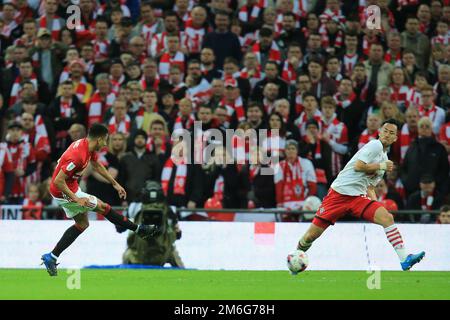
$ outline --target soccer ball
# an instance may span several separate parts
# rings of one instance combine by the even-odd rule
[[[287,256],[287,264],[288,268],[292,274],[296,274],[303,271],[307,268],[308,264],[308,257],[306,253],[300,250],[296,250],[292,252]]]

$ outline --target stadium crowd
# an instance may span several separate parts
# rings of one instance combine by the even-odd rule
[[[321,0],[114,0],[108,1],[80,0],[81,23],[73,30],[67,22],[74,20],[67,11],[69,0],[0,0],[0,118],[0,202],[34,207],[52,204],[48,186],[56,162],[72,141],[82,138],[93,123],[104,122],[110,129],[109,148],[100,154],[103,163],[127,190],[129,203],[137,200],[139,191],[147,180],[160,181],[171,205],[190,208],[216,207],[233,208],[280,208],[301,209],[307,196],[325,197],[330,184],[354,153],[376,136],[383,121],[394,118],[400,123],[397,141],[388,153],[396,168],[377,187],[377,196],[390,209],[439,210],[448,200],[450,137],[450,0],[361,0],[357,1]],[[175,164],[170,158],[173,149],[172,132],[179,129],[194,131],[194,120],[200,121],[205,144],[214,143],[208,136],[208,129],[280,129],[278,147],[270,136],[261,142],[266,150],[282,159],[274,176],[260,174],[266,164],[220,164],[216,159],[229,156],[223,148],[216,148],[215,158],[202,164]],[[88,192],[113,205],[125,205],[102,177],[87,168],[84,184]],[[401,221],[449,223],[447,206],[439,220],[430,215],[396,217]],[[368,5],[378,5],[381,10],[381,29],[367,28]],[[233,151],[249,156],[249,141],[237,138],[233,140]],[[29,212],[24,211],[24,218],[42,218]],[[201,215],[191,214],[185,219],[203,219]],[[298,216],[285,216],[283,220],[292,221]]]

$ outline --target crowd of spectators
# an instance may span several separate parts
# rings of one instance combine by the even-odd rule
[[[398,141],[389,149],[389,158],[395,162],[395,169],[377,187],[377,196],[393,209],[436,210],[448,202],[450,135],[450,0],[361,0],[357,1],[321,0],[79,0],[80,24],[73,30],[67,22],[74,21],[67,9],[72,3],[68,0],[0,0],[0,203],[40,206],[51,204],[48,185],[55,164],[71,142],[84,137],[92,123],[105,123],[110,131],[109,148],[99,154],[103,163],[129,194],[125,204],[102,177],[88,169],[83,180],[86,191],[113,205],[123,205],[135,201],[146,180],[160,181],[171,205],[201,209],[211,198],[225,208],[275,208],[301,209],[306,197],[313,195],[324,198],[330,184],[354,153],[377,135],[383,120],[395,119],[399,122]],[[202,141],[192,141],[192,145],[213,143],[207,129],[279,129],[278,145],[270,135],[262,142],[265,150],[251,151],[248,140],[233,139],[233,153],[260,158],[263,151],[282,158],[274,175],[262,175],[262,169],[270,169],[271,164],[223,164],[219,161],[231,155],[218,145],[213,158],[201,164],[174,163],[169,155],[180,150],[170,135],[176,130],[187,129],[194,133],[195,120],[201,122]],[[381,13],[381,29],[367,28],[368,5],[378,5]],[[397,217],[404,221],[436,222],[435,217],[426,214]],[[185,219],[205,219],[200,214],[189,214]],[[25,212],[24,217],[40,218]]]

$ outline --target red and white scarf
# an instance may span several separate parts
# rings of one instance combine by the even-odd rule
[[[116,98],[116,94],[113,92],[109,93],[104,102],[102,99],[99,92],[97,90],[92,97],[88,105],[88,127],[91,127],[95,123],[101,123],[106,110],[110,108],[113,104]]]
[[[348,107],[354,102],[356,98],[356,95],[353,91],[351,94],[347,99],[343,100],[341,99],[341,95],[339,92],[334,95],[335,102],[336,100],[337,107],[343,108],[344,109]]]
[[[151,43],[154,36],[156,35],[158,26],[158,21],[156,21],[152,24],[142,24],[142,30],[141,35],[144,39],[147,46],[147,47],[150,46]]]
[[[156,150],[156,149],[153,137],[149,136],[146,143],[146,147],[149,152],[157,151]],[[167,150],[167,145],[171,142],[165,137],[164,136],[163,141],[160,147],[161,150],[164,154]]]
[[[401,52],[397,53],[394,57],[393,55],[391,51],[392,50],[387,50],[387,51],[384,57],[384,61],[395,66],[402,66],[402,61]]]
[[[268,60],[271,61],[275,61],[279,63],[281,62],[281,52],[278,46],[275,42],[276,41],[272,41],[271,47],[269,51],[269,55]],[[261,63],[260,43],[259,41],[254,44],[252,48],[252,52],[256,54],[259,63]]]
[[[120,91],[120,89],[125,82],[126,78],[125,75],[122,74],[120,78],[117,80],[116,80],[110,75],[109,77],[112,88],[113,91],[118,92]]]
[[[94,46],[95,58],[96,60],[107,59],[109,56],[109,51],[110,41],[108,40],[100,40],[96,39],[91,41]]]
[[[20,102],[19,97],[21,89],[22,91],[22,87],[21,83],[25,80],[20,76],[21,75],[17,76],[14,83],[12,87],[9,101],[9,105],[10,107],[14,105],[15,103]],[[32,83],[36,91],[38,90],[38,83],[36,74],[33,72],[31,76],[31,79],[29,79]]]
[[[186,195],[185,189],[187,180],[187,165],[185,163],[176,165],[176,172],[174,181],[173,186],[173,195]],[[172,173],[173,168],[175,165],[171,157],[165,162],[162,172],[161,179],[161,183],[163,191],[166,196],[168,195],[169,184]]]
[[[206,28],[202,27],[195,27],[193,24],[192,19],[189,19],[186,23],[185,32],[187,36],[187,48],[190,53],[199,53],[201,49],[201,46],[203,42],[203,39],[207,32]]]
[[[321,40],[322,46],[327,49],[330,45],[330,39],[326,25],[322,25],[319,29],[319,33],[321,36]],[[339,30],[336,35],[333,47],[337,48],[341,48],[343,45],[343,31]]]
[[[109,121],[108,125],[109,133],[111,134],[119,132],[124,134],[127,135],[130,133],[131,123],[130,115],[126,114],[124,119],[121,119],[119,122],[114,115],[113,115]]]
[[[407,96],[407,107],[411,106],[415,106],[418,107],[421,103],[421,93],[419,92],[414,88],[410,88],[410,89]]]
[[[221,100],[220,105],[226,108],[228,116],[226,122],[225,120],[225,125],[227,128],[230,124],[233,116],[235,112],[236,113],[236,117],[239,123],[246,120],[245,113],[245,111],[242,98],[240,95],[237,99],[232,102],[231,102],[224,98]]]
[[[436,119],[437,111],[438,110],[436,106],[436,105],[433,104],[431,108],[426,109],[423,105],[419,106],[418,110],[420,115],[420,117],[427,117],[434,123]]]
[[[51,28],[47,28],[47,16],[45,15],[40,18],[38,22],[39,24],[39,28],[50,29],[51,33],[52,40],[58,41],[60,30],[61,32],[62,27],[60,21],[61,18],[55,15],[52,20],[52,24]]]
[[[71,106],[72,104],[72,99],[70,99],[67,101],[65,101],[61,96],[60,103],[60,117],[64,119],[69,118],[72,116],[73,111]]]
[[[240,10],[238,16],[239,20],[245,23],[248,22],[254,22],[258,17],[260,13],[262,8],[257,4],[256,4],[252,7],[247,6],[249,5],[244,5]]]
[[[293,65],[291,64],[286,60],[283,65],[282,74],[281,78],[287,82],[287,83],[291,85],[295,85],[296,83],[297,77],[297,73]]]
[[[300,115],[303,112],[304,108],[303,103],[303,99],[302,94],[297,91],[295,99],[295,107],[296,115]]]
[[[153,82],[152,88],[158,91],[159,91],[160,78],[158,74],[157,74]],[[147,88],[147,82],[144,76],[143,75],[140,81],[141,87],[144,92]]]
[[[371,133],[369,133],[368,129],[365,129],[361,134],[359,138],[358,145],[358,149],[360,149],[366,144],[372,140],[374,140],[378,138],[379,131],[377,129],[375,132]]]
[[[183,79],[184,77],[185,60],[185,56],[182,52],[178,51],[177,51],[174,56],[172,56],[167,52],[162,55],[160,60],[159,67],[159,74],[163,79],[167,79],[169,78],[170,68],[172,65],[176,65],[180,67],[180,70],[183,75]]]
[[[345,73],[347,76],[351,76],[354,66],[355,66],[359,59],[359,55],[355,53],[356,54],[345,54],[343,57],[343,64],[345,72]]]
[[[187,119],[183,119],[183,118],[180,114],[176,119],[174,125],[173,131],[175,132],[175,131],[184,129],[189,130],[194,127],[195,116],[191,113]]]
[[[403,108],[402,107],[407,105],[407,102],[408,94],[410,90],[409,86],[405,85],[403,85],[399,88],[394,87],[396,86],[391,85],[390,87],[391,93],[391,101],[396,103],[399,108]]]

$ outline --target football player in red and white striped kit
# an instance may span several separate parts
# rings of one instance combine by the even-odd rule
[[[383,205],[377,201],[375,187],[383,177],[385,173],[394,170],[394,163],[387,158],[387,150],[397,139],[397,133],[399,126],[396,121],[391,119],[386,121],[381,128],[378,139],[369,142],[353,156],[332,184],[327,195],[318,209],[310,227],[299,241],[297,249],[304,251],[308,250],[316,239],[320,237],[327,228],[348,213],[356,217],[367,220],[376,224],[383,226],[387,238],[397,253],[403,270],[408,270],[426,255],[423,251],[417,254],[408,254],[404,245],[403,239],[400,232],[395,224],[393,217]]]

